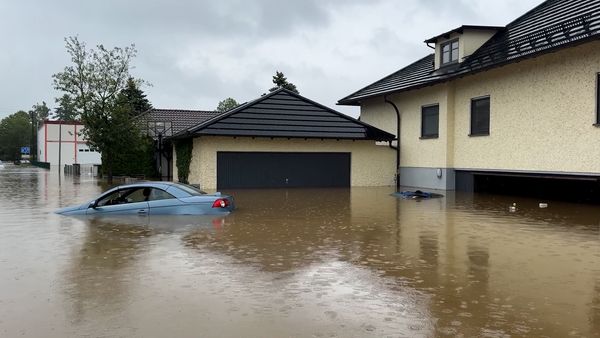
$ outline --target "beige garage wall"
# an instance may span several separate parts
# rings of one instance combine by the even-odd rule
[[[455,105],[454,168],[472,168],[585,173],[600,173],[600,128],[594,126],[596,113],[596,80],[600,67],[600,42],[594,42],[461,79],[455,82]],[[490,136],[469,137],[471,98],[490,94]]]
[[[217,172],[217,151],[274,152],[351,152],[351,186],[394,186],[395,162],[395,151],[388,147],[376,146],[374,141],[367,141],[304,139],[264,138],[238,137],[239,138],[228,137],[202,136],[194,139],[193,154],[190,169],[189,182],[193,184],[199,184],[202,189],[210,190],[216,188]]]

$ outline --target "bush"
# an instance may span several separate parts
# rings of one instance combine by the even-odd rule
[[[154,150],[154,141],[149,137],[139,137],[137,144],[129,145],[122,147],[122,151],[115,155],[115,158],[113,164],[113,175],[120,176],[143,176],[146,178],[154,178],[159,176],[155,165]],[[106,174],[104,170],[105,166],[103,166],[103,173]],[[104,158],[103,159],[103,163],[105,163]]]
[[[175,141],[176,158],[176,162],[178,177],[179,182],[189,184],[188,179],[189,173],[193,147],[193,138],[188,138]]]

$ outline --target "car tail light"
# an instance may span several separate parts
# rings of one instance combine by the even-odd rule
[[[230,204],[229,200],[225,198],[216,199],[212,206],[212,208],[225,208],[229,206]]]

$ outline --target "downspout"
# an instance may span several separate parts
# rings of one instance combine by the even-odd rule
[[[400,113],[398,108],[392,101],[388,100],[387,95],[384,95],[384,101],[389,104],[394,108],[396,114],[397,120],[396,127],[397,143],[396,147],[393,147],[390,141],[390,147],[396,150],[396,191],[400,191],[400,136],[401,118]]]

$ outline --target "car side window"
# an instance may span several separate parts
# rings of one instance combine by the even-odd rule
[[[156,188],[152,188],[149,198],[150,201],[161,200],[167,199],[171,199],[175,198],[174,196],[163,190]]]
[[[147,201],[150,193],[150,188],[135,188],[131,189],[125,189],[116,191],[102,198],[98,201],[97,206],[106,206],[122,204],[142,202]]]
[[[128,190],[118,190],[102,198],[97,202],[97,206],[106,206],[127,203],[127,196]]]
[[[148,189],[150,188],[138,188],[133,190],[132,190],[130,194],[128,194],[127,199],[127,203],[132,203],[143,202],[147,200],[146,196],[148,196]]]

